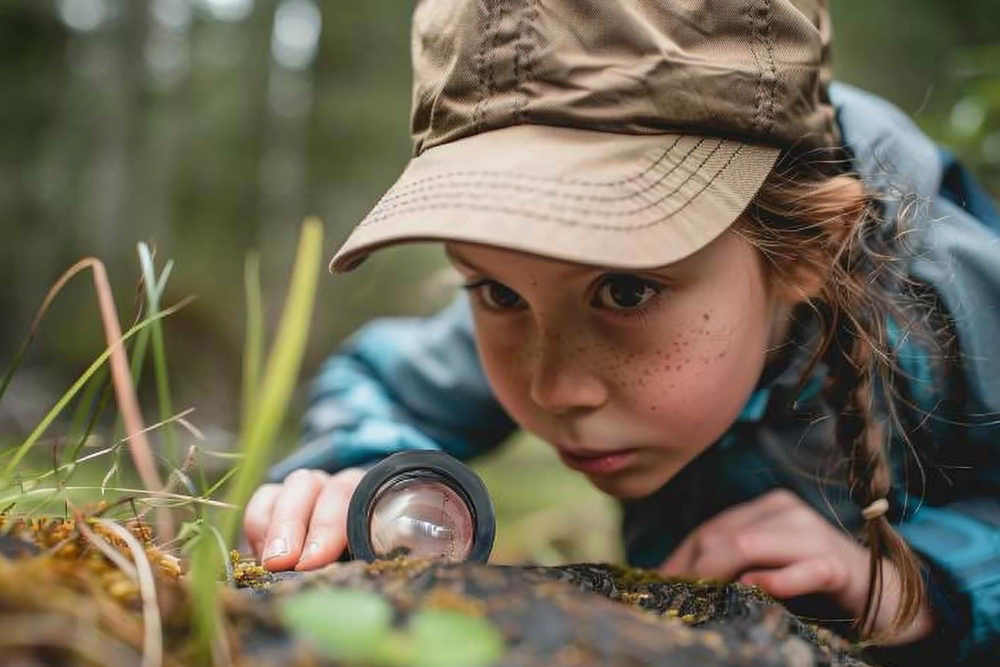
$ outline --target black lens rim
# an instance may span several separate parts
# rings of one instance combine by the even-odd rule
[[[453,457],[441,451],[424,450],[395,453],[387,457],[370,469],[364,476],[353,494],[348,508],[347,523],[348,547],[353,558],[371,562],[379,559],[371,546],[369,530],[373,500],[386,484],[398,477],[405,478],[419,472],[430,472],[441,476],[469,505],[474,527],[473,542],[465,562],[486,562],[492,550],[495,536],[496,522],[494,506],[483,481],[474,471]]]

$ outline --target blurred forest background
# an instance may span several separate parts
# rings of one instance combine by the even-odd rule
[[[174,407],[197,409],[191,417],[215,447],[230,447],[239,418],[240,369],[244,328],[243,263],[248,250],[260,249],[268,320],[273,324],[281,307],[300,222],[309,213],[324,219],[328,257],[395,178],[409,157],[409,2],[286,0],[0,0],[0,370],[9,364],[50,284],[83,255],[95,255],[108,264],[123,320],[131,320],[139,267],[135,243],[146,240],[157,248],[158,262],[175,260],[164,306],[193,293],[198,300],[165,320]],[[833,0],[835,76],[880,94],[907,110],[926,131],[956,152],[996,197],[1000,192],[1000,3],[995,0]],[[501,518],[512,518],[520,528],[499,544],[500,558],[614,557],[616,547],[601,542],[581,543],[582,528],[614,530],[614,509],[576,475],[555,473],[558,464],[543,446],[521,438],[509,452],[479,465],[499,500]],[[431,313],[452,296],[438,248],[413,246],[380,253],[351,276],[322,279],[298,400],[282,447],[291,447],[309,378],[337,343],[363,322],[375,316]],[[104,345],[90,279],[77,279],[55,303],[0,408],[0,448],[20,441]],[[502,491],[514,475],[519,475],[516,494]],[[142,393],[155,405],[152,386],[142,386]]]

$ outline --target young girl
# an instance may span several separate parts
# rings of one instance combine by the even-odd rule
[[[883,643],[885,662],[995,664],[1000,626],[1000,521],[997,411],[1000,407],[1000,243],[976,218],[995,220],[987,198],[897,110],[864,93],[826,81],[830,29],[824,3],[810,0],[700,2],[613,0],[427,0],[414,15],[414,160],[332,260],[333,270],[350,270],[375,248],[404,241],[438,239],[465,280],[468,296],[428,320],[385,320],[366,326],[322,370],[306,420],[306,444],[274,470],[246,507],[245,534],[267,568],[313,569],[335,560],[345,548],[345,508],[366,464],[399,450],[440,448],[463,459],[485,451],[520,426],[554,446],[563,462],[624,503],[624,537],[630,562],[679,576],[740,580],[791,602],[817,598],[856,619],[863,635]]]

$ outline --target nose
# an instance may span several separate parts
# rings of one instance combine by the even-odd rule
[[[585,347],[556,335],[543,333],[539,335],[535,352],[532,357],[530,396],[537,405],[552,414],[561,414],[576,410],[593,410],[604,404],[609,396],[606,384],[592,369],[586,354]]]

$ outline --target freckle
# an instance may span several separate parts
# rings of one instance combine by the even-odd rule
[[[691,361],[691,359],[689,358],[685,358],[684,362],[685,364],[689,364]]]
[[[586,347],[584,346],[577,346],[576,351],[579,353],[583,353],[586,351]]]
[[[724,351],[722,352],[720,352],[717,356],[718,359],[721,359],[726,356],[726,352]]]
[[[708,321],[710,320],[710,317],[708,313],[704,313],[702,317],[703,317],[703,320],[707,322]]]
[[[680,371],[682,367],[681,364],[677,364],[676,366],[675,364],[675,370]]]
[[[656,405],[650,405],[650,411],[655,412],[657,409]]]

